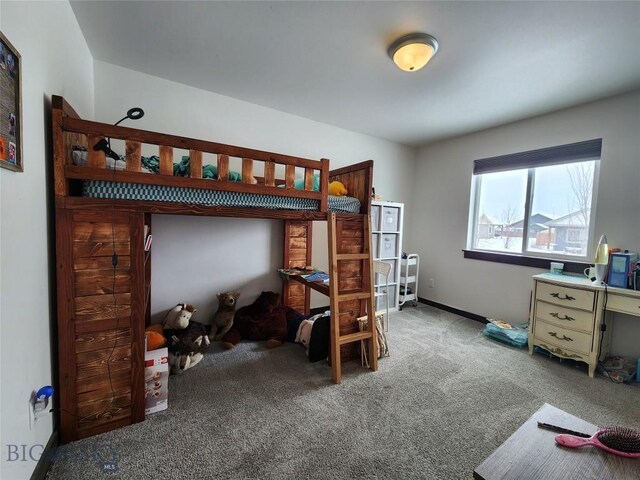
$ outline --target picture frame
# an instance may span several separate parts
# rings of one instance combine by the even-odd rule
[[[21,76],[21,56],[17,50],[1,31],[0,34],[0,143],[0,167],[17,172],[23,172],[22,127]]]

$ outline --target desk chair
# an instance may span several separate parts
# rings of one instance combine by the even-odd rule
[[[386,313],[384,318],[384,322],[383,326],[385,331],[388,331],[389,305],[389,274],[392,266],[390,263],[377,260],[374,260],[373,263],[374,274],[378,274],[384,276],[385,280],[385,292],[375,292],[375,297],[377,298],[382,296],[386,296]],[[377,300],[374,308],[377,310]]]

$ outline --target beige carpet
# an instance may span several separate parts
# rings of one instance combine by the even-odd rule
[[[165,479],[285,478],[312,479],[386,478],[470,479],[473,469],[545,402],[597,425],[621,424],[640,427],[640,385],[618,385],[604,378],[589,379],[584,367],[539,355],[529,356],[525,350],[509,347],[481,335],[482,324],[423,305],[391,315],[389,338],[391,357],[380,360],[380,370],[373,374],[354,363],[345,366],[342,386],[330,383],[330,369],[324,362],[308,363],[301,345],[291,344],[269,351],[262,344],[242,342],[235,350],[223,351],[216,346],[199,366],[171,380],[169,410],[150,416],[145,422],[71,444],[59,450],[49,478],[67,480],[103,477],[103,464],[116,469],[108,478]]]

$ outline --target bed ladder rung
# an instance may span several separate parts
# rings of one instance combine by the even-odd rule
[[[348,254],[336,254],[336,257],[335,255],[337,261],[354,260],[365,260],[370,258],[370,254],[366,253],[361,253],[355,254],[352,253]]]
[[[338,297],[337,295],[339,301],[360,300],[369,298],[371,294],[371,292],[367,291],[363,291],[361,292],[357,292],[342,294],[338,294]]]
[[[372,338],[373,333],[369,331],[365,331],[361,332],[358,332],[340,336],[339,341],[340,345],[351,343],[363,340]]]

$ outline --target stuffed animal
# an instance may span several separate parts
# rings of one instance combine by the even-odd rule
[[[166,339],[163,333],[163,324],[152,324],[145,329],[146,342],[147,350],[149,351],[157,349],[166,346]]]
[[[179,303],[167,313],[163,321],[163,329],[184,329],[188,326],[190,318],[197,311],[191,304]]]
[[[192,315],[197,311],[192,305],[186,304],[178,304],[168,313],[163,322],[163,334],[168,341],[169,361],[172,373],[180,373],[194,366],[202,360],[202,352],[208,348],[210,343],[206,326],[200,323],[191,320]]]
[[[328,189],[328,191],[329,195],[338,196],[344,196],[348,194],[348,192],[345,186],[339,181],[333,181],[329,184]]]
[[[202,353],[192,353],[185,355],[176,355],[169,352],[169,356],[170,374],[178,374],[182,373],[186,370],[193,367],[197,364],[204,358]]]
[[[233,324],[235,309],[240,292],[225,292],[223,293],[218,293],[217,298],[219,302],[219,306],[214,316],[211,326],[211,331],[208,338],[212,341],[221,341],[231,328]]]
[[[238,309],[235,315],[233,325],[223,340],[223,346],[228,349],[233,348],[241,339],[254,340],[266,340],[266,347],[273,348],[280,346],[287,338],[287,307],[280,305],[280,297],[277,293],[263,291],[253,304]]]

